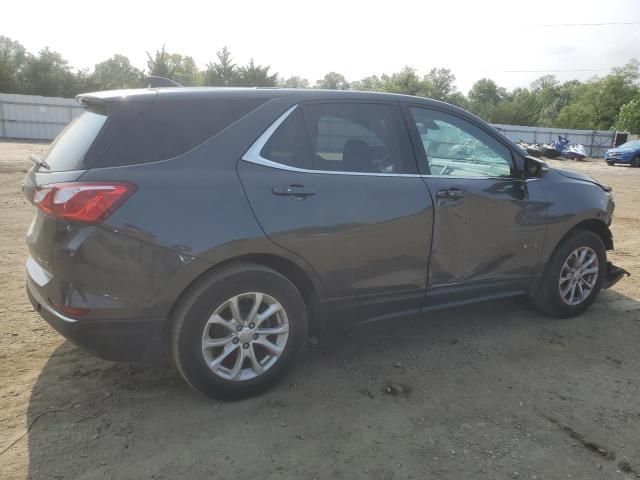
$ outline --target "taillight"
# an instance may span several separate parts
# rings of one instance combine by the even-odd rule
[[[77,317],[85,315],[89,313],[91,309],[83,308],[71,307],[51,302],[54,308],[55,308],[60,312],[66,315],[73,317]]]
[[[103,221],[112,213],[130,196],[135,192],[136,188],[134,184],[126,182],[75,182],[51,184],[38,188],[33,198],[33,202],[47,215],[59,219],[77,222],[92,223],[99,223]]]

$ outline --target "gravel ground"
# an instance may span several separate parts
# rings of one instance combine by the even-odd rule
[[[640,254],[640,169],[606,166],[602,161],[549,163],[589,173],[614,186],[617,208],[613,227],[616,249],[611,259],[635,274],[602,294],[591,309],[578,319],[558,320],[544,316],[517,300],[494,302],[354,328],[329,342],[311,346],[294,372],[270,393],[233,404],[208,400],[190,391],[171,368],[157,370],[143,365],[112,363],[92,358],[60,337],[30,309],[24,290],[25,233],[34,209],[21,197],[20,182],[28,166],[27,154],[44,150],[43,144],[0,143],[0,479],[124,479],[223,478],[250,479],[374,479],[467,478],[586,479],[637,478],[640,473]]]

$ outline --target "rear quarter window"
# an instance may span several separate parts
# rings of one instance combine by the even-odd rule
[[[269,100],[265,98],[231,99],[219,99],[193,98],[195,99],[157,100],[141,112],[136,120],[93,162],[92,167],[108,167],[147,163],[173,158],[188,152]]]
[[[79,167],[86,153],[107,120],[106,112],[85,110],[81,115],[77,117],[62,131],[51,145],[43,158],[50,167],[49,171],[64,171],[73,170]]]

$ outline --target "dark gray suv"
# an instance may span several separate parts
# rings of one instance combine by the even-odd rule
[[[301,351],[308,333],[319,334],[331,324],[386,318],[472,302],[526,294],[543,311],[563,317],[579,314],[594,301],[599,291],[615,283],[625,271],[607,262],[606,251],[613,248],[610,226],[614,205],[610,189],[585,175],[553,169],[528,156],[492,127],[461,109],[437,101],[391,94],[312,90],[180,88],[101,92],[78,96],[86,111],[67,127],[25,177],[24,194],[38,209],[28,232],[27,288],[33,306],[59,333],[98,356],[116,360],[152,359],[168,350],[183,377],[196,391],[221,398],[254,394],[270,386],[292,366]]]

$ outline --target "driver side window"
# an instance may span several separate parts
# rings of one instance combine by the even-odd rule
[[[440,176],[483,177],[511,177],[512,156],[509,149],[483,130],[460,118],[439,111],[416,107],[410,107],[410,112],[414,121],[424,148],[430,174]]]

